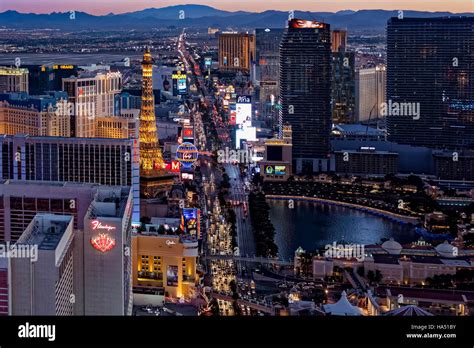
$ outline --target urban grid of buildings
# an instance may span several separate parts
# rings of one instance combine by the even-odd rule
[[[188,29],[179,34],[171,55],[155,54],[152,44],[141,47],[142,59],[107,65],[50,64],[0,67],[0,245],[2,253],[23,252],[24,256],[0,257],[0,315],[135,315],[157,313],[165,306],[176,305],[174,313],[191,310],[194,315],[303,315],[405,315],[407,310],[422,314],[474,315],[474,294],[467,285],[448,292],[424,284],[444,276],[454,280],[474,270],[474,229],[474,190],[474,17],[390,18],[386,30],[386,59],[363,60],[347,29],[331,27],[331,23],[292,18],[280,29],[259,28],[244,32],[209,29],[202,39],[207,45],[189,44],[194,38]],[[259,251],[260,239],[253,205],[263,191],[268,199],[296,200],[305,199],[359,209],[436,234],[448,242],[432,244],[423,240],[406,245],[391,239],[381,244],[365,245],[363,250],[336,241],[331,254],[297,249],[291,262]],[[461,219],[450,221],[446,212],[408,204],[402,199],[393,202],[395,195],[419,194],[418,198],[432,197],[442,208],[464,208]],[[287,301],[265,300],[258,296],[258,281],[265,277],[281,282],[288,277],[293,282],[283,293]],[[297,283],[310,280],[321,287],[323,301],[315,301]],[[421,187],[403,182],[418,176]],[[219,149],[223,159],[216,160]]]

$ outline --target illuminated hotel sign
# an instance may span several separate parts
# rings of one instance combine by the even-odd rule
[[[74,69],[74,66],[72,65],[53,65],[53,69],[57,70],[58,69],[69,70]]]
[[[184,74],[179,73],[175,74],[172,74],[172,79],[186,79],[186,75]]]
[[[318,28],[316,29],[325,28],[327,25],[325,23],[315,22],[317,21],[304,20],[296,19],[292,19],[289,23],[289,27],[294,28]]]
[[[103,225],[100,221],[96,220],[95,220],[93,221],[92,222],[92,229],[95,230],[105,230],[109,231],[117,229],[116,228],[116,227],[108,225]]]
[[[174,241],[170,240],[166,240],[166,245],[171,246],[171,245],[175,245],[177,243]]]
[[[236,102],[239,103],[247,103],[245,104],[251,103],[251,97],[249,96],[238,96]]]
[[[114,248],[116,244],[115,239],[114,239],[107,234],[102,234],[102,233],[97,236],[93,238],[90,239],[91,244],[95,249],[100,251],[104,253]]]
[[[179,173],[180,171],[180,162],[178,161],[173,160],[171,163],[171,171],[174,173]]]

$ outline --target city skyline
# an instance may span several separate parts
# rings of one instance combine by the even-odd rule
[[[212,346],[214,342],[273,344],[272,340],[293,347],[303,335],[271,335],[275,332],[308,332],[298,320],[285,319],[285,329],[267,317],[315,317],[305,321],[325,332],[328,326],[346,331],[344,337],[331,336],[331,343],[367,344],[387,341],[457,343],[471,338],[461,317],[474,317],[474,87],[474,0],[453,0],[449,4],[431,0],[301,0],[243,1],[218,0],[142,0],[62,1],[0,0],[0,287],[0,320],[7,321],[2,339],[15,343],[35,342],[114,344],[130,340],[171,345],[194,341],[183,335],[187,320],[197,317],[235,317],[235,322],[247,322],[244,332],[234,337],[240,325],[221,329],[209,321],[198,329],[200,341]],[[82,316],[95,328],[75,339],[70,323],[54,316]],[[393,316],[406,317],[398,324],[367,330],[367,317],[378,317],[377,325]],[[166,334],[156,337],[147,323],[164,328]],[[409,324],[413,316],[424,316],[423,324]],[[322,340],[309,334],[311,345]]]
[[[179,5],[207,5],[220,10],[233,11],[263,12],[269,10],[277,10],[282,11],[297,10],[319,12],[335,12],[345,10],[381,9],[386,10],[413,10],[435,12],[450,12],[455,13],[474,12],[474,5],[465,0],[453,0],[448,3],[434,3],[429,0],[380,0],[376,3],[364,0],[340,1],[323,0],[316,3],[310,0],[300,0],[292,1],[290,5],[286,0],[274,0],[271,5],[250,0],[243,0],[236,3],[229,0],[201,0],[197,1],[181,0],[164,0],[160,1],[148,0],[138,0],[131,3],[126,0],[105,1],[100,3],[92,0],[84,0],[79,3],[71,0],[66,0],[59,4],[54,0],[46,0],[34,5],[26,0],[4,0],[0,6],[0,12],[11,10],[26,13],[38,13],[45,14],[55,12],[63,12],[73,10],[86,12],[94,15],[117,14],[136,11],[151,8],[160,8]]]

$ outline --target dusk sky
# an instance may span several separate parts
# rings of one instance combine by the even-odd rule
[[[369,1],[365,0],[255,0],[186,0],[182,1],[178,0],[0,0],[0,12],[8,10],[15,10],[28,13],[33,12],[39,13],[62,12],[72,10],[77,10],[95,14],[120,13],[133,11],[153,7],[157,8],[181,4],[197,4],[208,5],[219,9],[232,11],[241,10],[259,12],[271,9],[278,10],[289,10],[294,9],[314,11],[328,11],[333,12],[348,9],[354,10],[365,9],[404,9],[429,11],[474,12],[474,0],[373,0]]]

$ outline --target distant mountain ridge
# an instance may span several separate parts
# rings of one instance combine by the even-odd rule
[[[110,14],[99,16],[77,11],[72,20],[69,12],[45,14],[21,13],[11,10],[0,13],[0,28],[25,29],[56,29],[72,31],[85,30],[128,30],[132,29],[143,30],[169,26],[203,28],[207,27],[228,28],[283,28],[288,18],[288,12],[284,11],[269,10],[258,13],[241,11],[233,12],[225,11],[202,5],[178,5],[160,8],[152,8],[121,14]],[[398,11],[378,10],[361,10],[357,11],[345,10],[334,13],[330,12],[313,12],[294,10],[295,18],[323,21],[330,24],[332,28],[346,28],[350,30],[383,30],[390,17],[398,16]],[[474,16],[474,13],[463,13],[412,11],[405,10],[404,17],[419,17]]]

